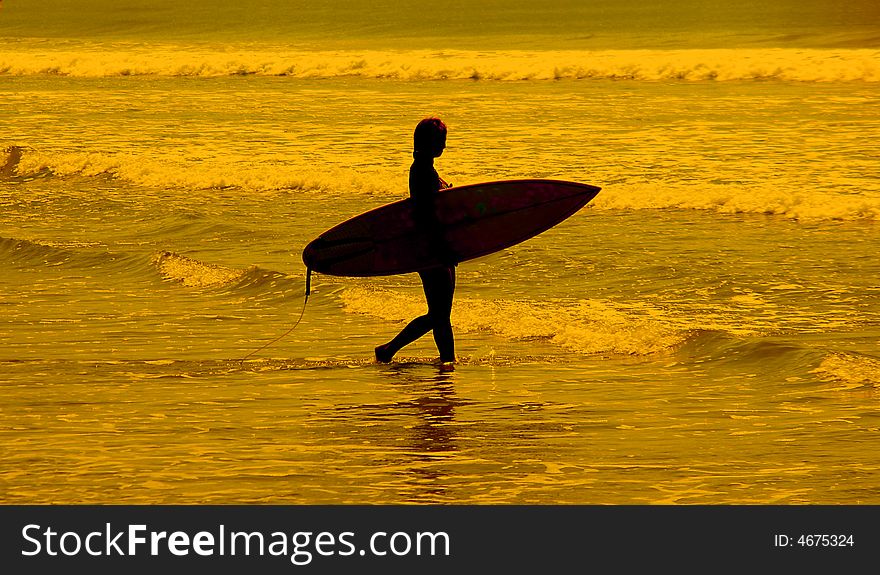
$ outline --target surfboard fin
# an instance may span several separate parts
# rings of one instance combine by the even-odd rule
[[[307,298],[310,294],[311,275],[312,271],[310,267],[307,267],[306,284],[305,291],[305,295]]]

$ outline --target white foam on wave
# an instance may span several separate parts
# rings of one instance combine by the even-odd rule
[[[835,353],[826,357],[812,372],[823,378],[842,383],[848,387],[880,386],[880,360],[864,356],[841,353]]]
[[[263,193],[290,190],[388,198],[398,198],[400,189],[406,189],[405,171],[376,171],[368,172],[346,168],[322,168],[291,164],[262,165],[234,159],[188,161],[177,156],[156,154],[148,156],[130,153],[64,152],[49,153],[20,147],[14,170],[10,175],[26,178],[49,174],[57,176],[107,177],[154,189],[197,190],[237,189]],[[601,192],[590,204],[590,209],[608,210],[678,209],[701,210],[725,214],[758,214],[778,216],[797,221],[880,221],[880,189],[863,189],[849,193],[827,188],[774,185],[773,181],[760,184],[719,184],[708,182],[636,182],[606,184]]]
[[[687,333],[673,328],[659,318],[639,316],[621,309],[610,302],[595,300],[581,300],[574,302],[542,302],[511,300],[486,300],[470,297],[457,297],[451,320],[456,331],[467,333],[484,331],[515,340],[543,339],[575,352],[586,354],[606,354],[647,355],[672,349],[684,341]],[[405,322],[425,313],[425,305],[420,298],[385,289],[351,288],[341,291],[340,296],[346,312],[364,314],[394,322]]]
[[[728,214],[755,214],[774,215],[800,221],[842,220],[849,221],[860,220],[875,221],[880,220],[880,191],[863,190],[861,194],[847,194],[812,188],[808,190],[788,190],[768,184],[763,186],[741,186],[700,183],[677,184],[645,182],[607,186],[590,204],[597,209],[622,210],[655,209],[681,209],[704,210]]]
[[[240,280],[249,270],[236,269],[203,262],[171,252],[164,251],[156,254],[153,260],[157,269],[166,280],[178,282],[188,287],[218,287],[230,284]]]
[[[383,179],[349,170],[334,168],[308,168],[292,165],[261,166],[242,161],[221,160],[187,161],[176,156],[163,156],[158,153],[148,157],[130,153],[102,153],[88,152],[46,153],[28,149],[17,162],[14,174],[20,177],[31,177],[43,174],[59,176],[109,177],[152,188],[198,190],[236,188],[259,192],[283,190],[315,191],[319,192],[344,190],[379,195],[390,193],[390,187],[383,184]]]
[[[281,48],[276,50],[257,50],[165,45],[135,45],[115,44],[111,46],[85,44],[81,47],[48,49],[43,44],[37,47],[17,46],[15,50],[0,50],[0,73],[10,75],[59,75],[80,77],[135,76],[188,76],[211,77],[243,75],[280,76],[303,78],[364,77],[404,80],[445,80],[466,79],[502,81],[584,79],[672,80],[689,81],[774,80],[816,82],[845,81],[880,82],[880,51],[869,49],[712,49],[579,51],[551,50],[544,51],[384,50],[298,51]]]

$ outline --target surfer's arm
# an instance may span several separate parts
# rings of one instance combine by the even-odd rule
[[[444,237],[444,229],[437,216],[435,200],[437,191],[426,193],[416,193],[412,195],[415,222],[418,227],[426,231],[429,243],[428,248],[432,256],[446,265],[457,265],[457,256],[450,248]]]

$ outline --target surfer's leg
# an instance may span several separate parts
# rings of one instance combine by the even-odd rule
[[[430,314],[430,304],[431,298],[429,294],[431,292],[432,276],[430,272],[419,272],[426,298],[428,300],[429,312],[412,320],[398,335],[389,342],[375,348],[375,356],[377,361],[383,363],[388,363],[399,350],[427,334],[433,327],[433,321]]]
[[[432,327],[432,321],[429,315],[426,314],[413,320],[393,339],[389,342],[375,348],[375,356],[377,361],[384,363],[388,363],[399,350],[428,333]]]
[[[453,333],[450,320],[455,286],[455,268],[451,266],[446,268],[438,268],[427,272],[422,276],[433,330],[433,336],[439,352],[441,362],[454,362],[455,358]]]
[[[450,318],[455,282],[454,267],[447,268],[434,268],[419,273],[428,305],[428,313],[413,320],[391,341],[375,348],[375,356],[377,361],[384,363],[390,362],[393,357],[399,350],[433,330],[434,339],[443,362],[451,362],[455,360],[453,335]]]

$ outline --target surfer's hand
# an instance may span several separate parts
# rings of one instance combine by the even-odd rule
[[[457,266],[460,259],[459,255],[447,246],[443,246],[440,251],[438,259],[446,266],[453,267]]]

